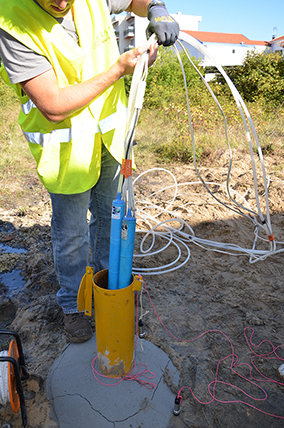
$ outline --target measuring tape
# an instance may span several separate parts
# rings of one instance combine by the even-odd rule
[[[24,395],[21,380],[25,380],[29,378],[29,375],[26,368],[25,363],[21,341],[19,335],[12,331],[4,330],[0,330],[0,334],[13,336],[10,342],[8,351],[4,350],[0,352],[0,405],[7,405],[9,402],[14,413],[17,413],[21,407],[22,420],[22,424],[24,428],[27,426],[27,419]]]
[[[0,404],[5,405],[9,403],[11,404],[11,407],[14,412],[17,413],[20,407],[20,400],[19,395],[17,389],[17,384],[14,366],[11,362],[7,361],[8,362],[2,361],[0,364]],[[11,340],[8,351],[4,351],[0,352],[0,357],[9,357],[14,358],[17,362],[19,359],[19,353],[17,345],[15,340]]]

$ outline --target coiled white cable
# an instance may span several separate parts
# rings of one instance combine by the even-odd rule
[[[9,390],[8,385],[8,362],[0,362],[0,404],[4,406],[10,402]],[[0,354],[1,357],[8,357],[8,351],[1,351]]]
[[[276,241],[273,236],[269,210],[268,193],[268,187],[264,163],[261,148],[253,122],[245,104],[236,88],[223,69],[207,51],[203,45],[191,36],[181,32],[179,37],[210,58],[212,62],[224,77],[233,95],[243,122],[251,156],[257,212],[252,209],[244,197],[231,189],[229,183],[232,164],[232,153],[228,138],[226,117],[220,104],[212,90],[190,58],[182,43],[178,40],[192,66],[197,70],[217,105],[223,117],[225,128],[225,133],[230,155],[230,163],[227,176],[226,191],[231,203],[222,200],[214,195],[209,188],[212,183],[203,180],[196,164],[194,135],[192,126],[185,74],[179,51],[175,49],[183,74],[186,91],[188,113],[193,147],[195,169],[200,180],[198,183],[189,183],[177,184],[176,180],[172,173],[168,172],[174,180],[174,185],[152,193],[144,200],[136,202],[143,206],[137,210],[137,222],[147,224],[147,229],[137,228],[137,233],[145,234],[140,244],[140,253],[134,255],[135,259],[148,256],[153,257],[165,250],[172,244],[176,247],[178,255],[174,260],[163,266],[149,268],[139,267],[133,269],[134,273],[143,273],[143,275],[150,275],[170,272],[184,265],[190,257],[189,243],[193,243],[206,249],[233,255],[248,255],[250,263],[265,259],[269,256],[283,252],[284,248],[276,250]],[[234,244],[206,240],[196,237],[191,227],[173,212],[169,209],[177,197],[178,187],[182,185],[202,184],[212,197],[225,207],[249,219],[253,223],[255,237],[251,250]],[[266,207],[266,219],[261,211],[255,163],[250,128],[256,142],[263,175],[264,192]],[[167,203],[167,208],[162,208],[150,202],[151,197],[170,188],[174,188],[174,196]],[[259,238],[270,246],[268,250],[257,250],[256,245]],[[167,241],[159,250],[153,250],[157,237]],[[158,219],[162,213],[168,213],[171,219],[160,222]],[[134,180],[134,186],[142,176],[155,170],[164,170],[160,168],[144,172]],[[259,236],[259,229],[264,229],[268,239]],[[186,249],[185,260],[181,260],[182,254],[181,247]],[[170,225],[175,222],[180,226],[176,228]],[[238,196],[238,200],[232,196],[232,192]],[[217,182],[213,185],[224,186]],[[137,86],[137,80],[132,83]],[[157,214],[152,214],[153,209]],[[258,216],[261,221],[256,221]],[[146,242],[148,246],[145,250]]]
[[[136,228],[137,234],[145,234],[140,244],[139,253],[133,255],[136,260],[142,257],[150,256],[154,257],[161,252],[166,250],[172,242],[177,248],[179,244],[186,249],[186,260],[180,261],[182,252],[178,250],[178,255],[173,262],[163,266],[146,268],[138,266],[133,269],[133,273],[143,273],[143,275],[155,275],[173,271],[181,267],[188,261],[190,254],[189,244],[193,243],[204,249],[235,256],[248,255],[250,263],[265,259],[269,256],[283,252],[284,248],[276,250],[259,250],[255,249],[258,238],[269,244],[269,241],[259,236],[258,226],[254,225],[254,232],[255,236],[252,248],[244,248],[236,244],[213,241],[196,237],[194,232],[189,224],[179,217],[175,212],[157,205],[151,202],[151,198],[159,193],[174,187],[176,196],[180,196],[183,193],[178,192],[178,187],[202,184],[201,182],[188,182],[166,187],[150,194],[145,199],[136,201],[137,211],[137,222],[147,224],[147,229]],[[161,239],[166,239],[166,244],[160,246],[159,250],[152,251],[158,237]],[[226,185],[214,182],[206,182],[207,187],[212,185],[226,188]],[[160,222],[157,218],[162,214],[168,214],[170,218]],[[233,189],[230,190],[239,200],[243,200],[243,196]],[[170,226],[166,223],[173,223],[176,222],[181,226],[177,227]],[[173,205],[174,200],[171,197],[170,201],[165,202]],[[244,203],[251,209],[247,201],[244,198]],[[150,214],[154,210],[159,214]],[[140,176],[136,179],[135,184],[139,181]],[[141,176],[147,174],[146,170]],[[156,169],[161,172],[161,167]],[[154,169],[148,171],[151,172],[156,170]],[[279,241],[278,244],[284,244]],[[145,249],[146,244],[149,246]]]

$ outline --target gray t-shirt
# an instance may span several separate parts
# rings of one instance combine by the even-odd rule
[[[46,57],[42,56],[25,46],[2,29],[0,29],[0,55],[8,75],[12,84],[25,81],[41,74],[52,68],[52,66]],[[110,14],[115,13],[119,13],[125,10],[131,2],[131,0],[106,0],[109,8]],[[75,27],[74,22],[67,19],[58,18],[58,21],[68,33],[68,34],[78,42],[78,38]]]

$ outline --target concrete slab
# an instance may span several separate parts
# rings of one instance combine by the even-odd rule
[[[51,418],[59,424],[60,428],[79,428],[88,427],[111,428],[141,428],[145,427],[166,428],[173,415],[174,402],[175,396],[164,381],[163,373],[166,371],[174,384],[178,385],[179,379],[179,373],[165,352],[143,339],[143,352],[138,339],[138,345],[135,354],[136,367],[133,371],[136,375],[138,364],[145,364],[149,370],[155,374],[155,378],[148,381],[155,383],[156,387],[152,389],[148,389],[134,380],[125,380],[114,386],[112,384],[118,381],[111,379],[99,378],[103,383],[111,384],[106,387],[96,380],[93,374],[91,364],[96,355],[96,339],[95,334],[92,339],[82,344],[69,344],[51,368],[47,381],[47,394],[52,409]],[[144,376],[143,380],[147,380]]]

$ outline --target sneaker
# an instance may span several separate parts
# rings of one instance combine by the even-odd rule
[[[91,328],[90,318],[83,313],[73,313],[71,314],[64,314],[64,324],[65,330],[67,337],[70,342],[84,342],[90,339],[93,335],[92,326]]]

